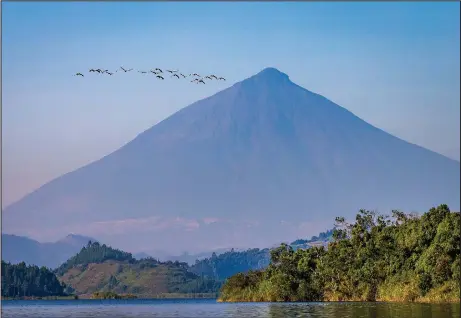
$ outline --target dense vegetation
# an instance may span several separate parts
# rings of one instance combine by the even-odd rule
[[[65,284],[61,284],[54,273],[45,267],[27,266],[24,262],[14,265],[1,261],[1,289],[2,297],[7,297],[9,298],[34,296],[38,297],[57,296],[65,296]]]
[[[316,247],[294,251],[292,247],[285,244],[271,251],[271,262],[266,270],[238,274],[228,279],[221,290],[221,300],[226,301],[393,301],[460,301],[460,213],[452,213],[446,205],[440,205],[421,216],[409,215],[394,210],[391,218],[363,210],[357,214],[355,223],[349,224],[342,218],[337,218],[332,242],[326,247]]]
[[[237,273],[242,272],[244,273],[250,270],[255,270],[262,269],[268,266],[270,261],[270,254],[269,249],[250,249],[248,250],[239,252],[234,250],[218,255],[213,253],[212,257],[201,260],[197,260],[194,265],[191,266],[190,271],[198,275],[209,277],[216,280],[221,281]]]

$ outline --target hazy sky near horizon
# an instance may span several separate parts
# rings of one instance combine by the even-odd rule
[[[131,140],[138,134],[190,103],[208,96],[258,72],[265,67],[272,66],[289,75],[292,81],[341,105],[370,123],[399,137],[458,160],[460,149],[460,31],[459,3],[397,2],[351,3],[342,2],[258,3],[77,2],[19,3],[2,3],[2,182],[3,206],[8,205],[48,181],[108,154]],[[176,68],[188,73],[215,73],[226,77],[229,81],[202,85],[170,79],[159,81],[148,75],[137,74],[117,74],[111,77],[87,74],[89,67],[115,69],[122,65],[137,69]],[[85,78],[71,76],[76,72],[84,72]]]

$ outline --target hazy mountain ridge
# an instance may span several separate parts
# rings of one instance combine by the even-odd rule
[[[13,264],[23,262],[30,265],[45,266],[49,268],[55,268],[79,251],[84,246],[90,241],[97,242],[93,238],[80,235],[71,234],[55,242],[48,242],[42,243],[27,237],[20,236],[9,234],[2,234],[2,261],[13,263]]]
[[[291,82],[287,75],[275,69],[269,68],[212,96],[192,104],[142,133],[131,142],[104,158],[54,180],[6,209],[3,220],[5,227],[23,231],[24,218],[55,230],[61,227],[64,222],[81,226],[93,222],[162,216],[171,216],[198,221],[196,228],[186,232],[182,229],[134,231],[125,235],[126,240],[162,239],[168,247],[209,242],[210,236],[218,244],[241,245],[236,236],[254,247],[256,239],[278,241],[289,240],[293,229],[279,226],[282,220],[296,224],[331,219],[338,215],[352,215],[361,208],[385,210],[396,209],[412,211],[444,203],[459,210],[460,188],[459,179],[460,163],[392,136],[367,123],[340,106]],[[248,229],[240,224],[215,223],[206,225],[199,221],[208,217],[246,221],[256,221],[261,224]],[[230,232],[239,232],[234,238]],[[43,225],[44,215],[48,221]]]

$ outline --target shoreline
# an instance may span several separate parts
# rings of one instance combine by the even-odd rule
[[[172,299],[213,299],[217,300],[219,298],[215,295],[207,294],[190,294],[168,293],[163,294],[149,296],[145,295],[139,295],[135,297],[123,297],[125,295],[120,295],[121,297],[120,299],[102,298],[96,298],[92,297],[92,294],[87,294],[67,296],[57,296],[37,297],[33,296],[21,297],[1,297],[1,301],[10,301],[19,300],[23,301],[36,300],[57,301],[68,300],[127,300],[133,299],[142,300],[149,300]]]
[[[377,303],[400,304],[454,304],[461,303],[460,299],[453,300],[438,301],[418,300],[409,301],[389,300],[363,301],[365,300],[337,300],[315,301],[263,301],[241,300],[223,300],[219,298],[216,301],[219,303],[283,303],[342,303]]]

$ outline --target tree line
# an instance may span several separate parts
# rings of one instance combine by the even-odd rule
[[[12,298],[33,296],[37,297],[58,296],[65,296],[66,285],[60,283],[55,274],[49,269],[45,267],[29,266],[22,262],[18,264],[12,264],[1,261],[1,275],[2,297]]]
[[[372,211],[360,210],[353,223],[349,223],[342,217],[337,218],[332,240],[327,247],[315,247],[295,250],[290,246],[284,243],[270,252],[270,264],[265,270],[253,271],[237,274],[227,279],[221,290],[221,300],[226,301],[421,301],[460,301],[460,212],[451,212],[447,205],[441,205],[420,216],[394,211],[390,217],[377,214]]]

